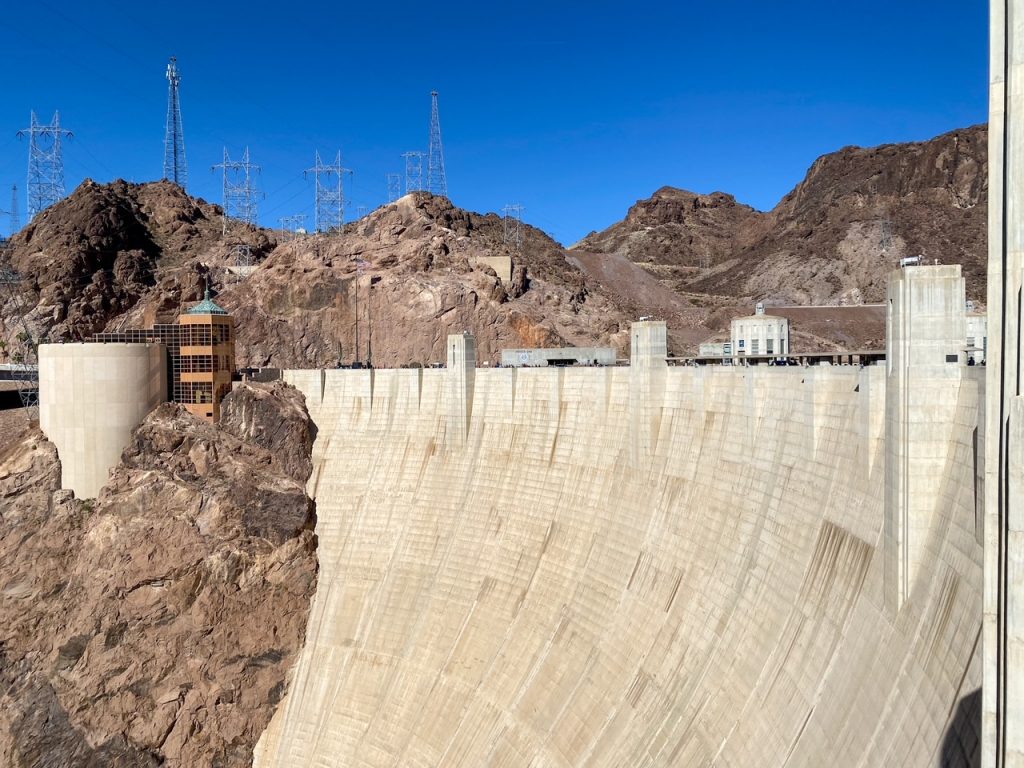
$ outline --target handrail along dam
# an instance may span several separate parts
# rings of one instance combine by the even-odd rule
[[[320,575],[304,648],[285,697],[256,751],[257,766],[821,766],[916,766],[977,764],[981,677],[984,369],[962,365],[963,281],[954,267],[913,267],[896,274],[890,289],[889,354],[884,365],[796,367],[668,367],[663,324],[636,323],[629,368],[476,369],[472,337],[451,336],[446,370],[293,370],[284,377],[303,391],[318,431],[310,489],[317,500]]]

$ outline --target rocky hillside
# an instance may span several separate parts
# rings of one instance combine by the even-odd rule
[[[612,299],[587,285],[580,270],[568,263],[561,247],[538,230],[527,228],[522,249],[514,252],[502,243],[502,222],[496,215],[482,216],[457,209],[446,199],[417,192],[346,227],[341,235],[303,238],[277,248],[248,280],[227,287],[218,299],[237,319],[240,356],[251,365],[318,366],[369,360],[380,368],[445,361],[446,334],[468,330],[476,335],[480,360],[497,362],[502,347],[607,344],[626,349],[629,318]],[[502,280],[482,258],[509,255],[513,265],[512,280]]]
[[[279,383],[243,387],[226,398],[221,428],[199,422],[173,403],[159,407],[139,426],[98,500],[82,502],[59,490],[59,463],[53,446],[34,429],[0,453],[0,723],[0,765],[15,768],[45,766],[248,766],[254,745],[285,691],[288,668],[303,639],[317,572],[313,504],[303,490],[311,469],[310,452],[315,429],[307,416],[301,394]]]
[[[759,299],[778,304],[817,304],[882,300],[885,290],[885,276],[901,256],[919,254],[964,266],[969,297],[984,301],[987,200],[987,128],[981,125],[945,134],[929,141],[867,148],[849,147],[817,159],[804,180],[769,213],[760,213],[721,193],[704,196],[665,187],[632,207],[624,220],[584,239],[573,250],[624,256],[639,264],[681,294],[699,296],[704,305],[741,298],[746,304]]]
[[[873,302],[883,299],[886,276],[901,255],[918,254],[964,265],[970,297],[984,300],[986,201],[986,127],[976,126],[923,142],[841,150],[816,160],[804,181],[768,213],[759,212],[723,193],[703,195],[665,187],[632,207],[624,220],[566,250],[543,233],[526,225],[520,250],[504,244],[502,219],[458,209],[448,199],[415,192],[346,226],[340,233],[286,240],[273,231],[237,225],[223,237],[221,208],[190,197],[171,183],[83,185],[13,238],[8,261],[24,277],[19,294],[35,336],[77,341],[99,331],[170,321],[211,283],[218,301],[237,317],[240,365],[302,367],[371,362],[376,366],[421,365],[443,362],[446,334],[468,330],[477,335],[479,359],[495,363],[502,347],[607,344],[627,354],[629,322],[643,314],[668,320],[671,352],[683,353],[762,299],[773,306]],[[0,310],[0,358],[18,348],[20,310],[7,300]],[[237,244],[247,246],[258,268],[243,282],[231,273]],[[500,278],[489,259],[511,257],[513,273]],[[844,344],[842,338],[813,337],[811,345]]]
[[[78,340],[101,330],[147,326],[155,321],[172,321],[181,309],[199,298],[204,280],[210,279],[219,302],[238,317],[240,364],[283,366],[318,366],[372,360],[375,365],[425,364],[444,360],[444,336],[464,329],[476,332],[481,359],[497,361],[500,347],[603,343],[626,350],[629,317],[614,300],[587,285],[581,270],[567,261],[563,248],[540,231],[525,225],[521,250],[503,244],[503,224],[499,216],[470,213],[426,193],[416,193],[380,209],[334,235],[309,236],[279,245],[272,231],[237,226],[223,239],[220,208],[190,198],[170,183],[98,185],[87,181],[65,200],[44,212],[12,241],[9,262],[24,278],[20,293],[36,335],[54,340]],[[248,245],[258,269],[247,281],[230,274],[235,242]],[[19,329],[14,305],[7,301],[0,316],[4,334],[13,349]],[[485,258],[509,255],[515,265],[510,279],[500,279]]]
[[[224,261],[226,248],[221,242],[220,208],[187,196],[178,186],[165,181],[148,184],[132,184],[122,181],[103,186],[87,180],[71,195],[42,213],[12,239],[6,261],[23,278],[19,288],[23,306],[33,306],[32,325],[37,334],[56,340],[81,340],[107,327],[111,321],[132,309],[144,297],[159,305],[159,298],[176,307],[181,294],[198,295],[201,277],[200,263]],[[263,252],[274,244],[265,234],[251,229],[247,234]],[[10,302],[5,302],[1,319],[9,338],[15,315]]]

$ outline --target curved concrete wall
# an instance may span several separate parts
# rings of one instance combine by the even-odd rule
[[[476,369],[467,431],[449,429],[454,371],[294,371],[285,377],[304,391],[318,430],[311,490],[317,498],[320,575],[304,649],[285,699],[257,749],[257,766],[787,766],[976,765],[979,704],[982,552],[977,493],[979,377],[973,369],[956,385],[955,419],[917,574],[897,612],[886,608],[884,592],[885,370],[872,368]]]
[[[88,343],[84,344],[44,344],[39,347],[40,426],[45,435],[56,445],[62,469],[62,487],[72,489],[78,498],[95,498],[106,481],[111,468],[116,465],[132,431],[151,410],[167,399],[166,352],[161,344]]]

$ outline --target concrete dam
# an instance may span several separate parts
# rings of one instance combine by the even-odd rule
[[[963,345],[963,279],[923,267],[904,270],[911,289],[890,288],[889,354],[883,365],[796,367],[670,367],[665,362],[664,325],[637,323],[630,367],[476,369],[472,337],[450,337],[447,370],[295,370],[284,377],[303,391],[318,429],[310,488],[317,502],[320,574],[304,648],[287,693],[255,753],[257,766],[617,766],[977,766],[980,753],[982,655],[984,370],[949,361]]]

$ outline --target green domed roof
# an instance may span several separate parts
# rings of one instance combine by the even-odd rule
[[[197,315],[228,315],[227,311],[222,308],[211,300],[209,289],[207,288],[204,295],[204,299],[200,302],[186,311],[186,314]]]

